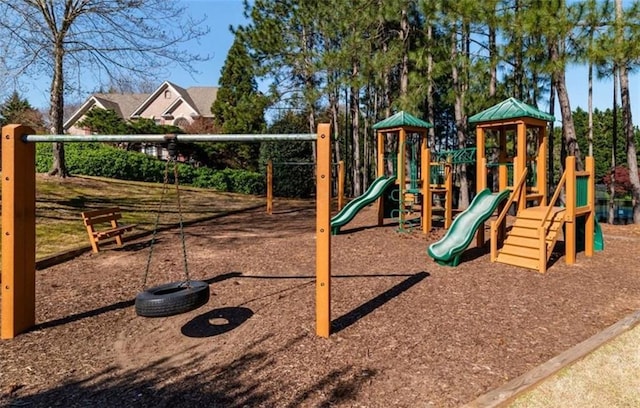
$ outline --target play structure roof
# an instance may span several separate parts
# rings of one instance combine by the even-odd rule
[[[373,129],[378,130],[392,128],[396,128],[405,126],[409,127],[428,128],[434,127],[433,125],[410,114],[403,111],[401,111],[373,125]]]
[[[555,121],[555,117],[523,102],[522,102],[512,97],[503,101],[498,104],[472,116],[468,119],[470,123],[486,122],[523,117],[528,117],[538,119],[549,122]]]

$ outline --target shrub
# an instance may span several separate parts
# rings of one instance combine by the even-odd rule
[[[67,143],[65,147],[66,166],[70,174],[79,174],[91,176],[98,176],[126,180],[153,182],[163,182],[166,163],[162,161],[138,152],[127,151],[104,144],[98,143]],[[244,170],[236,170],[228,169],[216,171],[206,167],[195,168],[187,164],[179,163],[178,168],[179,179],[181,184],[214,189],[219,191],[236,192],[246,194],[262,194],[264,190],[264,180],[261,174]],[[52,143],[39,143],[36,149],[36,172],[46,172],[52,167]]]

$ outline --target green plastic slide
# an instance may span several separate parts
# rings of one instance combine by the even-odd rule
[[[597,251],[603,251],[604,249],[604,238],[602,230],[600,225],[596,219],[595,223],[594,240],[594,250]]]
[[[576,247],[578,251],[583,251],[585,246],[585,239],[586,229],[585,224],[586,220],[585,217],[578,217],[576,220]],[[595,220],[594,237],[594,244],[593,248],[595,252],[604,251],[604,238],[601,226],[600,225],[597,220]]]
[[[500,203],[509,197],[510,190],[505,190],[499,193],[493,193],[488,189],[484,189],[476,195],[469,207],[455,218],[450,228],[446,233],[443,238],[429,246],[427,252],[439,265],[456,266],[460,263],[460,257],[464,250],[468,247],[472,240],[478,227],[490,217]]]
[[[331,230],[333,236],[339,233],[340,228],[350,222],[360,210],[380,197],[384,193],[388,186],[395,182],[395,177],[382,177],[376,178],[364,194],[352,200],[337,214],[331,219]]]

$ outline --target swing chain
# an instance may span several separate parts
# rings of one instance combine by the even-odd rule
[[[176,189],[177,200],[179,219],[179,226],[181,237],[184,270],[186,279],[185,283],[189,287],[190,280],[187,261],[186,245],[183,224],[183,219],[180,196],[178,173],[177,152],[177,143],[173,139],[168,142],[167,149],[169,153],[169,158],[166,163],[164,173],[164,177],[161,195],[153,230],[144,276],[142,287],[145,291],[148,278],[156,236],[158,231],[159,221],[165,196],[168,190],[169,180],[169,166],[173,163],[174,182]]]

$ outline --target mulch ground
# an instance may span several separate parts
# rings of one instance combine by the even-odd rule
[[[579,253],[575,265],[566,265],[561,253],[546,274],[490,262],[486,252],[471,247],[458,268],[437,266],[426,254],[427,245],[442,234],[398,234],[395,224],[375,228],[375,209],[366,208],[342,234],[332,239],[332,313],[334,333],[328,340],[315,336],[315,248],[314,233],[315,211],[312,207],[289,208],[276,203],[276,214],[269,216],[258,210],[234,215],[185,228],[190,277],[210,282],[211,297],[207,305],[188,313],[164,318],[144,318],[136,316],[132,301],[141,288],[149,250],[149,238],[97,254],[86,254],[74,260],[37,272],[37,328],[0,344],[0,405],[37,407],[136,406],[178,407],[209,406],[232,407],[416,407],[455,407],[501,385],[593,335],[640,307],[640,231],[637,226],[603,226],[607,248],[590,259]],[[154,249],[148,280],[150,286],[183,278],[181,239],[178,230],[160,233]]]

